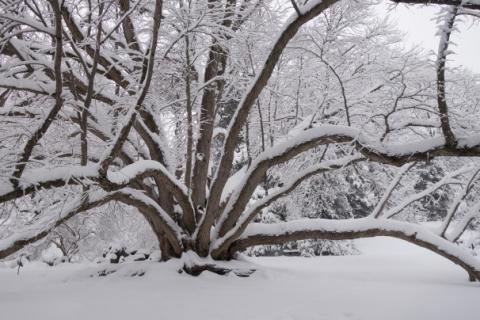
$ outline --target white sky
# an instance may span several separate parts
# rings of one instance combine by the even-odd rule
[[[438,37],[435,35],[437,31],[436,24],[434,18],[439,9],[434,6],[407,6],[405,5],[391,6],[384,3],[378,7],[379,14],[389,16],[392,20],[397,22],[400,30],[407,33],[407,41],[409,45],[420,45],[428,51],[432,50],[436,52],[438,48]],[[480,74],[480,23],[472,25],[472,19],[464,20],[465,22],[458,24],[459,32],[452,34],[452,39],[456,46],[451,48],[456,53],[449,57],[453,65],[459,66],[461,65]]]

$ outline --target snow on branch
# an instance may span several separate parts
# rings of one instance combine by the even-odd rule
[[[108,171],[107,176],[109,181],[117,185],[128,185],[131,181],[139,179],[143,180],[144,178],[152,176],[156,178],[161,185],[158,185],[173,193],[183,210],[184,214],[193,214],[193,206],[190,200],[186,186],[183,184],[160,163],[160,162],[152,160],[140,160],[115,172]]]
[[[179,225],[174,221],[170,215],[161,208],[158,203],[146,195],[141,191],[130,188],[124,188],[115,193],[115,199],[125,204],[134,206],[144,215],[148,214],[147,221],[159,219],[164,226],[163,228],[168,239],[172,241],[177,240],[180,247],[182,244],[183,232]]]
[[[75,166],[51,168],[41,168],[25,170],[17,186],[7,183],[3,183],[0,187],[0,203],[8,201],[30,194],[39,189],[47,189],[61,187],[71,184],[78,184],[78,181],[87,179],[94,180],[98,177],[98,167],[94,165],[90,165],[88,166]]]
[[[111,182],[116,184],[123,185],[128,184],[130,181],[142,176],[148,176],[155,172],[162,175],[165,179],[165,183],[172,184],[182,192],[186,195],[188,193],[187,189],[183,184],[160,163],[158,161],[150,160],[139,160],[115,172],[109,171],[107,177]]]
[[[437,5],[446,5],[457,6],[461,5],[463,7],[467,9],[480,10],[480,1],[478,0],[389,0],[395,3],[415,4],[419,4],[430,5],[428,4]]]
[[[386,211],[382,216],[381,211],[377,216],[381,216],[387,219],[391,218],[395,216],[404,210],[411,204],[427,196],[439,189],[448,185],[462,185],[463,183],[461,180],[457,179],[458,176],[463,175],[475,169],[474,167],[470,166],[465,167],[451,173],[443,178],[439,181],[430,186],[421,192],[416,193],[405,199],[400,203]]]
[[[393,131],[395,130],[399,130],[411,127],[418,127],[433,128],[437,128],[441,127],[437,119],[417,119],[411,118],[413,119],[400,119],[396,121],[390,125],[390,129]]]
[[[17,186],[29,160],[34,148],[46,133],[50,126],[53,122],[63,106],[63,102],[62,91],[63,85],[61,68],[63,56],[62,17],[61,19],[60,3],[52,1],[52,7],[54,15],[55,27],[55,47],[54,62],[55,98],[55,103],[41,124],[32,134],[23,146],[22,146],[20,155],[12,175],[11,181],[14,186]]]
[[[459,6],[453,6],[455,7],[446,9],[447,12],[444,18],[444,24],[439,29],[440,38],[436,64],[437,82],[437,104],[440,114],[441,128],[446,140],[446,144],[449,146],[455,146],[456,141],[455,136],[450,124],[448,106],[446,99],[445,92],[446,83],[445,78],[445,73],[447,56],[450,54],[449,47],[451,43],[450,37],[455,28],[455,21],[459,10]]]
[[[52,211],[43,215],[31,223],[26,225],[21,229],[16,231],[10,236],[0,240],[0,259],[4,258],[28,245],[45,238],[55,227],[59,226],[78,213],[95,207],[107,202],[108,200],[108,195],[97,193],[89,196],[88,198],[83,195],[75,199],[65,206],[62,206],[60,212]]]
[[[183,232],[178,225],[156,202],[137,190],[126,188],[118,191],[108,193],[103,191],[93,192],[89,194],[84,194],[72,201],[58,212],[52,211],[42,216],[24,227],[8,237],[0,240],[0,260],[20,250],[26,246],[42,239],[46,237],[51,231],[79,213],[105,204],[111,201],[118,201],[134,207],[140,211],[145,217],[150,224],[160,225],[165,235],[170,241],[179,255],[182,245]]]
[[[231,251],[238,251],[254,245],[277,244],[289,241],[308,239],[320,239],[339,240],[383,236],[399,238],[428,249],[448,259],[466,270],[472,280],[480,281],[480,261],[466,250],[419,225],[400,221],[381,219],[363,218],[351,220],[305,219],[275,224],[254,223],[249,225],[244,233],[232,246]]]
[[[445,234],[456,213],[458,209],[462,203],[466,198],[474,186],[474,182],[477,177],[478,173],[480,172],[480,168],[476,167],[474,171],[470,176],[469,180],[462,190],[457,196],[452,204],[451,204],[446,217],[443,222],[439,232],[440,236],[445,237]]]
[[[202,229],[208,230],[214,221],[215,213],[218,209],[223,188],[229,176],[231,170],[237,138],[247,118],[251,108],[260,94],[267,84],[280,57],[289,42],[295,35],[300,27],[320,14],[339,0],[312,0],[301,8],[302,16],[295,13],[292,17],[288,19],[283,29],[275,40],[262,67],[241,100],[237,109],[231,120],[224,143],[222,155],[211,186],[211,195],[203,223]]]
[[[455,149],[447,148],[443,136],[405,144],[391,145],[366,137],[357,129],[346,126],[334,125],[322,125],[301,132],[292,136],[285,141],[261,153],[254,161],[230,197],[220,220],[220,236],[224,235],[233,227],[247,205],[251,195],[267,170],[273,166],[288,160],[302,152],[319,145],[333,143],[352,143],[363,156],[371,160],[388,164],[399,165],[420,160],[428,160],[436,156],[461,155],[465,153],[480,155],[478,145],[480,141],[479,137],[464,139],[458,139],[457,147],[470,146],[478,146],[471,149]],[[423,194],[419,194],[401,205],[396,207],[394,211],[390,210],[386,217],[390,217],[401,211],[405,206],[421,197],[428,195],[432,191],[428,190]],[[434,187],[439,188],[446,184],[461,183],[450,177],[441,181]]]
[[[212,255],[214,256],[230,245],[236,238],[240,236],[245,229],[262,210],[280,198],[287,195],[291,191],[295,189],[300,183],[313,176],[321,173],[343,168],[349,165],[365,160],[364,158],[358,155],[353,155],[334,160],[325,161],[317,165],[315,165],[292,177],[279,188],[266,197],[253,203],[252,206],[246,209],[239,218],[234,227],[219,239],[214,242],[212,246]],[[221,225],[222,221],[221,219],[217,224]],[[218,234],[213,236],[219,237]]]
[[[458,241],[459,239],[466,230],[469,225],[475,220],[476,220],[480,219],[480,203],[478,203],[473,206],[470,209],[467,213],[449,234],[447,234],[446,238],[451,241],[454,242]]]
[[[17,79],[9,77],[0,76],[0,88],[3,88],[17,90],[23,90],[38,94],[53,95],[55,92],[55,85],[52,83],[46,83],[34,80],[22,79]]]
[[[480,156],[480,134],[464,138],[458,137],[454,148],[447,146],[444,136],[435,137],[403,144],[388,144],[364,135],[360,130],[351,127],[336,125],[321,125],[316,127],[303,131],[284,142],[262,153],[252,164],[245,176],[236,193],[232,194],[226,208],[226,212],[245,205],[249,196],[244,187],[254,185],[259,181],[261,174],[274,165],[287,160],[303,151],[322,144],[333,143],[345,143],[349,142],[355,145],[356,149],[368,159],[376,162],[398,166],[415,161],[426,161],[439,156],[461,156],[476,157]],[[231,218],[227,226],[231,227],[235,219]],[[455,183],[454,180],[447,183]],[[240,215],[236,213],[234,217]]]
[[[299,133],[291,136],[286,141],[268,149],[261,153],[253,162],[240,183],[230,197],[220,221],[221,228],[220,235],[223,236],[226,232],[232,228],[236,221],[243,211],[256,187],[260,183],[268,169],[274,166],[287,161],[299,154],[316,146],[330,143],[334,141],[338,143],[350,142],[354,137],[358,135],[358,131],[349,127],[330,125],[326,125],[311,129],[302,131]]]
[[[39,189],[48,189],[61,187],[71,184],[79,184],[80,182],[89,181],[95,182],[105,189],[118,189],[123,188],[131,184],[135,181],[142,180],[148,177],[157,177],[162,183],[162,187],[172,192],[185,212],[189,212],[193,210],[186,187],[179,181],[159,162],[152,160],[140,160],[117,171],[108,171],[105,178],[99,174],[99,168],[98,164],[94,164],[86,166],[74,166],[51,168],[40,168],[25,170],[17,186],[6,183],[0,187],[0,203],[24,196],[33,192]]]
[[[371,214],[372,217],[377,218],[380,216],[386,204],[392,193],[397,186],[400,182],[402,178],[415,164],[415,162],[411,163],[409,163],[404,165],[398,172],[395,176],[387,190],[384,193],[382,197],[375,207]]]
[[[0,14],[0,19],[3,19],[15,22],[21,25],[29,26],[33,29],[38,32],[43,32],[51,36],[55,36],[55,30],[56,29],[47,27],[37,21],[24,17],[14,16],[9,14],[1,13]]]
[[[162,18],[162,0],[156,0],[155,5],[155,9],[153,15],[153,23],[149,49],[145,55],[144,58],[147,63],[142,73],[141,81],[142,87],[139,93],[134,109],[130,111],[127,118],[128,120],[121,128],[113,144],[105,153],[100,164],[101,172],[102,174],[106,174],[108,167],[111,165],[115,158],[121,150],[123,145],[126,140],[131,129],[135,122],[137,113],[142,106],[149,90],[153,74],[160,25]]]

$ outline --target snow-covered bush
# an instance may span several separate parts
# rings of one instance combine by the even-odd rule
[[[144,249],[137,250],[129,249],[128,250],[126,246],[118,245],[119,244],[111,246],[104,251],[101,258],[97,258],[96,261],[97,263],[106,262],[110,263],[115,264],[126,262],[139,261],[149,260],[154,261],[158,261],[160,258],[160,254],[158,250],[142,250]]]
[[[52,242],[47,248],[42,251],[41,257],[41,261],[49,265],[49,266],[53,266],[55,265],[66,261],[66,257],[64,256],[62,251],[55,245]]]
[[[300,256],[304,257],[325,256],[337,256],[357,254],[359,253],[354,244],[354,241],[348,240],[339,240],[335,241],[329,240],[302,240],[291,242],[281,245],[271,245],[257,246],[247,249],[246,254],[252,256]]]

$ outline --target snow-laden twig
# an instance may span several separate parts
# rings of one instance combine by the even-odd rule
[[[404,210],[411,204],[429,195],[439,189],[448,185],[461,185],[464,183],[460,180],[457,177],[465,174],[475,169],[473,166],[467,166],[460,169],[449,174],[440,180],[421,192],[413,194],[400,202],[400,203],[386,211],[382,216],[387,219],[394,217]]]
[[[468,195],[472,188],[474,184],[473,183],[475,179],[480,171],[480,169],[477,168],[471,175],[467,183],[463,188],[461,192],[457,195],[454,201],[450,206],[446,216],[439,230],[440,236],[445,237],[445,234],[459,207]]]
[[[450,233],[446,235],[446,238],[453,242],[455,242],[459,240],[459,239],[463,234],[466,230],[469,225],[476,219],[480,219],[480,203],[477,203],[471,207],[467,213],[460,221]]]
[[[402,178],[416,163],[414,161],[413,163],[409,163],[402,166],[395,176],[391,183],[375,207],[370,216],[374,218],[379,218],[383,211],[387,202],[391,195],[394,190],[400,182]]]

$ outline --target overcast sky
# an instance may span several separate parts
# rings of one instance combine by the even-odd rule
[[[400,5],[392,7],[385,4],[379,7],[379,13],[388,16],[398,23],[400,29],[407,33],[407,40],[410,45],[420,45],[427,50],[432,50],[437,51],[438,47],[438,36],[435,36],[437,30],[436,23],[433,19],[438,11],[438,7],[432,6],[427,7],[423,6],[412,6]],[[472,25],[470,18],[467,23],[462,23],[458,24],[460,32],[454,33],[452,39],[457,45],[452,48],[456,54],[450,57],[452,64],[458,65],[462,65],[480,74],[480,24]]]

